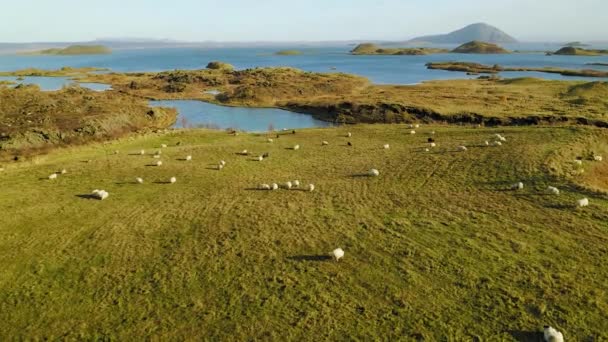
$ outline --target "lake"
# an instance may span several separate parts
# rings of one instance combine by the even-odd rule
[[[100,67],[119,72],[152,71],[160,71],[178,69],[203,69],[209,61],[218,60],[230,63],[239,69],[270,66],[289,66],[316,72],[342,72],[362,75],[379,84],[413,84],[428,80],[467,78],[464,73],[425,69],[425,64],[429,62],[452,61],[466,61],[494,65],[536,67],[548,66],[571,69],[607,69],[597,66],[586,65],[587,63],[608,62],[608,56],[547,56],[543,53],[534,53],[495,55],[457,54],[442,54],[423,56],[354,56],[347,53],[354,46],[342,46],[317,48],[294,46],[289,48],[301,50],[304,54],[293,56],[279,56],[272,54],[287,47],[225,48],[178,48],[123,50],[117,50],[109,55],[51,56],[0,55],[0,71],[9,71],[27,68],[58,69],[65,66],[76,67]],[[591,78],[571,77],[552,74],[505,73],[504,77],[539,76],[549,79],[596,80]],[[560,46],[554,45],[537,44],[504,46],[511,49],[555,50]]]
[[[231,128],[244,131],[253,132],[260,132],[269,131],[271,127],[275,130],[307,128],[314,127],[327,127],[333,124],[315,119],[311,115],[296,113],[279,109],[229,107],[212,104],[199,101],[183,100],[171,100],[167,101],[150,101],[152,106],[172,107],[177,108],[179,113],[175,128],[204,127],[218,129],[226,129]]]

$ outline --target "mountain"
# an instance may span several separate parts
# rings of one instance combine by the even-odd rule
[[[412,39],[411,42],[424,42],[440,44],[461,44],[472,41],[482,41],[492,43],[516,43],[517,40],[497,28],[484,23],[477,23],[475,24],[469,25],[459,30],[447,34],[424,36]]]

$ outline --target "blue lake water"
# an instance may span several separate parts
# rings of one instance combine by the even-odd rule
[[[27,68],[57,69],[64,66],[79,67],[104,67],[118,72],[157,71],[179,69],[202,69],[210,60],[221,60],[232,64],[239,69],[270,66],[290,66],[309,71],[324,72],[344,72],[362,75],[379,84],[413,84],[427,80],[465,78],[465,73],[426,69],[425,64],[429,62],[450,61],[467,61],[493,65],[539,67],[549,66],[572,69],[606,69],[599,66],[586,65],[587,63],[608,62],[608,56],[547,56],[543,53],[510,54],[502,55],[442,54],[423,56],[354,56],[347,53],[353,46],[346,46],[315,48],[293,46],[304,54],[296,56],[278,56],[273,53],[284,48],[176,48],[128,50],[117,50],[111,55],[51,56],[0,55],[0,71],[8,71]],[[542,50],[556,50],[558,46],[547,45],[529,46],[515,46],[506,46],[512,49],[524,48]],[[542,78],[555,79],[566,79],[599,80],[590,78],[570,77],[553,74],[541,74]],[[504,77],[519,77],[527,73],[504,73]]]
[[[311,115],[295,113],[288,111],[277,109],[230,107],[220,106],[199,101],[181,100],[170,100],[168,101],[151,101],[152,106],[174,107],[178,109],[179,115],[176,123],[174,127],[178,128],[199,127],[206,127],[220,129],[226,129],[231,128],[244,131],[255,132],[259,132],[268,131],[271,126],[276,130],[305,128],[314,127],[324,127],[331,126],[331,123],[326,122],[314,119]]]
[[[12,77],[0,76],[0,81],[10,81],[15,83],[15,85],[20,84],[37,84],[41,90],[48,91],[53,91],[61,89],[62,87],[70,85],[75,83],[74,81],[66,77],[23,77],[23,79],[19,79],[16,77]],[[112,88],[111,86],[106,84],[92,83],[79,83],[80,86],[97,91],[104,91]]]

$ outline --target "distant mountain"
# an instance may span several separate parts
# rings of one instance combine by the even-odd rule
[[[491,43],[516,43],[517,40],[497,28],[484,23],[477,23],[475,24],[469,25],[459,30],[446,34],[425,36],[414,38],[409,42],[425,42],[439,44],[461,44],[472,41],[481,41]]]

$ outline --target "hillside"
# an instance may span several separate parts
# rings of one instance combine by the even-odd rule
[[[412,39],[411,42],[425,42],[439,44],[462,44],[471,41],[483,41],[491,43],[516,43],[517,40],[497,28],[484,23],[476,23],[478,24],[473,24],[447,34],[424,36]]]
[[[608,55],[608,50],[600,50],[586,49],[574,47],[564,47],[552,53],[555,55],[566,55],[591,56]]]
[[[106,54],[110,54],[112,53],[111,49],[101,45],[72,45],[65,48],[54,48],[36,51],[27,54],[53,55],[83,55]]]
[[[471,41],[460,46],[451,51],[454,53],[479,54],[504,54],[511,52],[495,44],[479,41]]]
[[[447,53],[450,51],[446,49],[434,48],[427,48],[423,47],[419,48],[403,48],[383,47],[370,43],[363,43],[356,46],[350,53],[354,55],[426,55],[440,53]]]
[[[573,161],[588,150],[608,155],[608,138],[603,130],[568,127],[517,127],[492,129],[422,125],[413,136],[406,125],[362,125],[342,128],[301,130],[268,143],[266,135],[244,134],[237,136],[205,130],[176,131],[57,151],[34,162],[10,165],[1,173],[0,282],[0,339],[52,340],[59,336],[67,340],[342,340],[345,336],[358,340],[395,340],[458,341],[481,340],[520,341],[522,335],[533,341],[546,323],[558,327],[569,341],[607,340],[606,328],[608,270],[605,266],[608,240],[608,201],[605,195],[581,188],[585,180],[606,172],[606,163],[583,160],[584,176]],[[316,185],[315,192],[292,190],[252,191],[259,184],[295,180]],[[270,157],[260,163],[234,153],[245,149],[255,153],[269,152]],[[92,189],[105,189],[111,195],[104,202],[87,198]],[[162,167],[148,166],[162,143],[169,146],[162,149]],[[484,140],[494,141],[496,132],[507,138],[501,147],[485,147]],[[345,250],[345,258],[335,263],[328,253],[339,246]],[[591,201],[588,208],[575,208],[575,201],[586,196]],[[378,178],[356,176],[372,168],[380,170]],[[425,153],[429,136],[436,138],[437,147]],[[67,172],[51,182],[47,176],[64,168]],[[523,191],[508,190],[515,181],[525,183]],[[561,195],[546,194],[548,185],[559,187]],[[227,166],[220,172],[213,165],[223,159]],[[456,152],[459,145],[469,146],[468,152]],[[296,143],[303,147],[298,151],[286,149]],[[170,177],[177,177],[176,184],[166,184]],[[144,184],[136,184],[135,177],[143,177]]]

